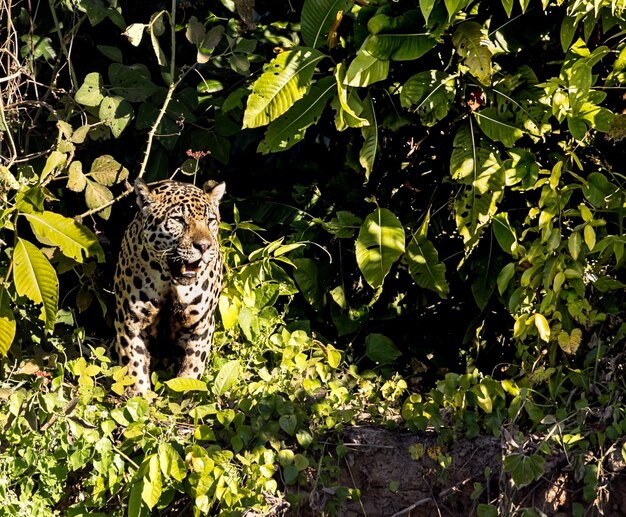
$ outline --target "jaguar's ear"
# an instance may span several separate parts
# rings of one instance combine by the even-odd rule
[[[145,212],[153,200],[153,197],[149,187],[141,178],[137,178],[134,183],[134,189],[136,196],[138,204],[141,210]]]
[[[221,182],[219,183],[214,180],[209,180],[204,184],[203,189],[209,198],[211,202],[217,205],[222,198],[225,192],[225,182]]]

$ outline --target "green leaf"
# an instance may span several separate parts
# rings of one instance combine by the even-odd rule
[[[356,255],[358,266],[366,281],[374,288],[382,286],[385,277],[393,264],[405,252],[405,234],[402,225],[395,215],[387,209],[378,208],[367,217],[360,229],[356,244]]]
[[[22,214],[29,222],[38,240],[44,244],[58,246],[63,254],[81,263],[88,257],[97,257],[99,262],[104,262],[104,253],[95,235],[88,228],[74,220],[53,212],[45,211],[41,213]]]
[[[487,85],[491,84],[492,68],[491,60],[492,54],[490,49],[491,44],[488,38],[483,34],[481,25],[473,21],[466,21],[459,25],[452,37],[452,41],[454,45],[463,59],[464,64],[468,67],[471,74],[475,77],[483,84]]]
[[[446,269],[444,264],[438,260],[438,253],[434,245],[425,235],[420,232],[416,232],[412,237],[407,249],[406,255],[410,274],[415,281],[420,287],[434,291],[442,298],[446,298],[449,291],[449,287],[445,277]]]
[[[119,63],[113,63],[109,66],[108,73],[109,79],[113,87],[113,93],[129,101],[134,102],[144,101],[157,91],[157,87],[151,80],[150,72],[146,66],[142,64],[135,64],[127,66]]]
[[[90,174],[93,179],[102,185],[111,186],[127,179],[129,172],[127,168],[123,166],[110,155],[103,155],[96,158],[93,162],[90,170]]]
[[[542,476],[544,472],[544,459],[536,453],[530,456],[514,453],[516,454],[510,454],[504,458],[504,467],[505,471],[510,473],[516,487],[520,488],[528,485]]]
[[[143,486],[143,482],[144,481],[140,480],[133,483],[131,487],[130,494],[128,501],[128,517],[141,517],[144,515],[148,515],[148,512],[144,510],[142,498]]]
[[[338,12],[346,13],[354,2],[346,0],[305,0],[302,10],[301,17],[301,34],[306,45],[313,48],[318,48],[326,44],[327,35],[336,18]]]
[[[212,388],[212,390],[215,395],[220,396],[227,392],[240,378],[242,370],[239,360],[231,360],[223,365],[216,376]]]
[[[515,273],[515,263],[510,263],[505,265],[499,274],[497,280],[498,292],[503,295]]]
[[[492,226],[496,239],[502,250],[509,254],[514,255],[514,244],[516,244],[517,240],[516,232],[509,222],[508,217],[508,213],[504,212],[494,215]]]
[[[21,296],[25,296],[37,304],[43,304],[41,318],[45,323],[46,330],[52,331],[55,323],[58,304],[58,280],[56,272],[46,257],[38,248],[28,241],[18,237],[13,254],[13,277],[17,293]]]
[[[426,126],[431,126],[446,117],[450,108],[453,104],[456,91],[454,77],[437,70],[430,70],[413,75],[402,87],[400,98],[402,106],[419,115],[422,123]]]
[[[493,107],[489,107],[473,113],[477,119],[478,124],[482,131],[490,138],[495,141],[500,141],[507,147],[513,147],[516,141],[523,136],[523,132],[520,128],[516,127],[506,120],[499,116],[497,108]]]
[[[541,313],[536,313],[534,316],[534,322],[539,334],[539,336],[543,341],[548,342],[550,338],[551,331],[550,326],[546,318]]]
[[[159,461],[162,473],[165,476],[170,477],[181,483],[186,476],[186,465],[176,449],[169,443],[159,443]]]
[[[378,34],[370,35],[364,43],[362,49],[379,60],[405,61],[417,59],[425,54],[436,45],[436,40],[431,37],[428,33],[406,33],[402,34]]]
[[[420,0],[419,2],[420,8],[426,24],[428,23],[428,20],[433,9],[435,2],[435,0]]]
[[[99,106],[104,97],[104,92],[102,84],[102,78],[100,74],[95,72],[87,74],[83,83],[76,93],[75,98],[76,102],[83,105],[92,107]]]
[[[0,355],[6,356],[16,334],[16,326],[15,317],[10,305],[10,299],[7,290],[0,285]]]
[[[374,166],[379,144],[379,130],[372,98],[369,94],[364,103],[361,115],[368,121],[368,125],[361,128],[363,140],[363,145],[359,152],[359,162],[365,170],[365,175],[366,181],[368,181]]]
[[[402,354],[393,342],[392,340],[382,334],[372,333],[365,338],[366,354],[369,359],[381,365],[390,363],[402,355]]]
[[[333,77],[325,77],[311,87],[311,90],[286,113],[276,120],[270,123],[263,139],[259,144],[257,151],[265,154],[287,150],[304,138],[306,129],[318,120],[327,104],[329,99],[336,90],[336,84]]]
[[[91,209],[96,209],[101,207],[114,199],[113,195],[108,188],[94,181],[88,180],[85,192],[85,199],[87,206]],[[111,212],[111,207],[109,206],[98,212],[99,216],[104,219],[107,220]]]
[[[122,97],[118,96],[110,96],[104,98],[100,104],[99,117],[102,123],[110,129],[114,137],[118,138],[134,116],[134,112],[132,107],[129,102]]]
[[[388,60],[381,60],[373,56],[368,52],[364,50],[359,50],[354,58],[351,62],[346,73],[345,84],[349,86],[360,87],[368,86],[376,82],[386,79],[388,75],[390,65]]]
[[[297,424],[297,417],[292,414],[284,415],[280,416],[279,421],[279,425],[281,429],[291,436],[295,435]]]
[[[323,307],[324,293],[320,288],[318,276],[318,269],[316,261],[308,258],[297,258],[292,260],[296,268],[293,272],[295,281],[307,302],[317,308]]]
[[[515,0],[502,0],[502,5],[507,15],[507,17],[510,17],[512,12],[514,1]]]
[[[208,391],[207,384],[201,380],[197,379],[189,378],[177,377],[163,382],[167,387],[173,391],[178,392],[205,391]]]
[[[144,477],[144,483],[141,496],[144,502],[150,510],[158,503],[162,493],[162,479],[159,462],[159,458],[155,453],[151,456],[145,459],[149,461],[149,477]]]
[[[253,84],[252,92],[248,99],[243,121],[243,128],[252,128],[266,125],[276,119],[291,108],[295,102],[303,97],[309,89],[312,77],[318,62],[325,57],[321,52],[311,48],[300,47],[288,51],[282,52],[265,67],[262,75]]]

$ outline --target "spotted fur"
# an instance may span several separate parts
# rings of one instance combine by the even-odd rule
[[[150,372],[159,351],[164,355],[180,356],[178,376],[198,378],[202,375],[211,344],[214,330],[214,315],[222,285],[222,257],[218,246],[219,204],[225,190],[224,183],[208,182],[203,190],[190,184],[168,180],[148,185],[139,178],[134,185],[140,210],[128,227],[123,239],[115,273],[114,286],[116,296],[115,347],[121,363],[129,366],[129,374],[135,377],[136,383],[129,390],[130,394],[145,394],[150,387]]]

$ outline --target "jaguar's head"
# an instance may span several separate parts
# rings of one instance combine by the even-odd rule
[[[169,180],[148,185],[139,178],[135,183],[135,190],[143,219],[143,240],[145,245],[160,262],[166,264],[173,279],[184,286],[194,282],[199,274],[219,257],[218,231],[220,218],[219,213],[219,203],[225,192],[225,184],[210,181],[201,189],[190,184]]]

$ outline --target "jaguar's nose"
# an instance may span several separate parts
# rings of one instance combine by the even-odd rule
[[[208,239],[202,239],[195,242],[194,243],[194,247],[199,250],[203,255],[209,247],[211,243]]]

